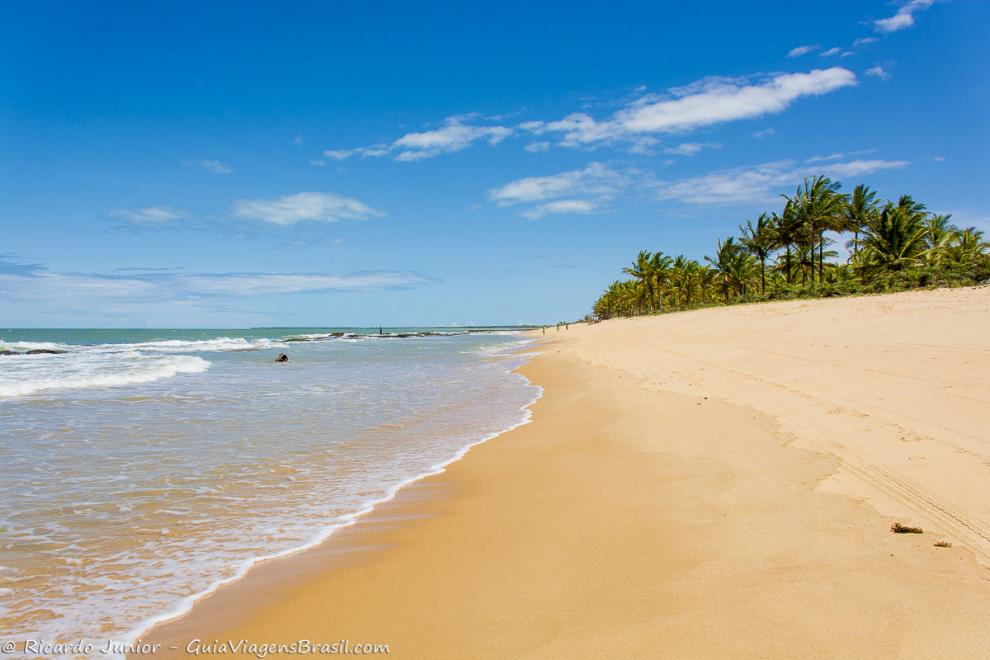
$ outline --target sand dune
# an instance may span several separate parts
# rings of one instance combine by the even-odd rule
[[[388,643],[393,657],[467,658],[542,657],[986,657],[990,651],[990,570],[987,566],[990,490],[990,288],[847,299],[754,305],[601,323],[552,333],[524,372],[547,390],[533,409],[534,422],[476,448],[442,475],[423,480],[316,550],[259,566],[248,578],[199,603],[187,618],[156,628],[152,637],[178,649],[190,639],[248,639],[260,642],[343,639]],[[925,528],[922,535],[892,534],[894,520]]]

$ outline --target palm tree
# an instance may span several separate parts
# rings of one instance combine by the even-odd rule
[[[723,241],[718,241],[716,254],[716,258],[706,256],[706,260],[717,270],[717,281],[722,291],[725,304],[729,303],[729,292],[734,289],[739,295],[745,295],[747,281],[751,276],[755,268],[755,260],[739,244],[735,243],[732,236]]]
[[[879,271],[896,272],[918,264],[925,250],[924,238],[927,232],[923,222],[924,216],[918,214],[916,206],[910,203],[895,205],[888,203],[880,214],[868,224],[864,234],[863,249],[866,267]]]
[[[761,271],[761,295],[766,295],[766,262],[775,247],[777,241],[773,217],[766,213],[762,213],[758,216],[755,227],[748,219],[745,227],[739,226],[742,234],[740,242],[750,253],[760,261]]]
[[[718,241],[715,257],[705,256],[705,264],[679,255],[673,259],[661,252],[643,251],[622,271],[633,279],[613,282],[594,303],[593,312],[603,318],[664,309],[665,303],[687,309],[699,303],[731,302],[733,296],[743,299],[759,277],[761,296],[777,287],[795,284],[794,263],[802,273],[802,282],[817,283],[826,282],[825,260],[838,256],[825,248],[832,242],[826,233],[852,231],[855,237],[847,244],[853,248],[847,265],[830,264],[828,280],[836,285],[823,294],[856,290],[855,274],[866,284],[872,283],[879,289],[938,283],[954,284],[985,281],[990,275],[990,244],[976,228],[960,229],[951,223],[951,216],[927,213],[925,205],[906,195],[881,207],[877,194],[864,184],[857,185],[850,197],[839,193],[840,184],[824,176],[805,178],[792,197],[784,196],[785,204],[779,215],[765,213],[739,227],[742,236]],[[774,263],[769,283],[765,266],[781,248],[785,258]],[[717,301],[711,296],[713,286],[718,288]],[[906,276],[887,277],[906,271]]]
[[[653,282],[655,286],[656,294],[656,310],[663,312],[662,295],[663,288],[670,282],[670,271],[673,261],[669,256],[664,255],[662,251],[658,251],[653,253],[649,263]]]
[[[641,249],[636,259],[632,261],[630,266],[623,269],[623,272],[635,278],[645,286],[645,290],[648,295],[647,298],[652,306],[654,297],[653,292],[654,282],[652,268],[652,253]]]
[[[951,215],[932,214],[925,217],[923,223],[925,230],[924,239],[925,249],[924,254],[926,263],[935,267],[940,267],[947,257],[949,249],[960,231],[950,222]]]
[[[824,271],[824,233],[829,230],[840,230],[843,226],[843,214],[848,198],[838,192],[841,184],[825,176],[817,176],[804,179],[803,186],[798,188],[793,198],[788,198],[795,207],[795,211],[800,219],[806,241],[812,248],[810,253],[812,282],[814,284],[814,247],[817,243],[819,253],[819,281],[823,281]]]
[[[792,274],[791,261],[792,247],[798,240],[800,229],[800,220],[790,199],[784,196],[786,200],[784,208],[780,216],[773,214],[775,228],[774,232],[776,237],[775,249],[785,248],[785,279],[788,284],[792,283]]]
[[[877,193],[864,184],[859,184],[854,190],[844,210],[844,221],[843,231],[852,231],[855,235],[850,245],[854,254],[859,250],[859,234],[867,225],[870,219],[876,214],[879,203],[877,199]]]

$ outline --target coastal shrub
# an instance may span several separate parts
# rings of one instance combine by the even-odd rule
[[[898,534],[924,534],[923,529],[919,527],[914,527],[902,525],[900,522],[896,522],[891,525],[891,531]]]

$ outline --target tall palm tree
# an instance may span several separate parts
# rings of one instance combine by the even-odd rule
[[[728,304],[730,291],[735,290],[738,295],[745,295],[748,281],[755,269],[755,260],[740,245],[735,242],[733,237],[729,237],[724,242],[719,239],[715,258],[706,256],[706,260],[711,263],[717,274],[717,282],[722,291],[725,304]]]
[[[854,190],[844,210],[844,222],[843,231],[852,231],[855,235],[850,245],[854,254],[859,250],[859,234],[867,226],[868,222],[878,211],[879,201],[877,197],[877,193],[864,184],[859,184]]]
[[[643,284],[651,305],[654,299],[653,288],[654,290],[654,282],[652,268],[652,253],[645,250],[641,250],[630,266],[623,269],[623,272],[635,278]]]
[[[668,285],[670,281],[670,273],[673,260],[661,251],[658,251],[652,254],[650,261],[650,270],[656,293],[656,310],[663,312],[662,294],[664,287]]]
[[[761,295],[766,295],[766,262],[774,249],[777,241],[774,222],[772,216],[767,213],[762,213],[758,216],[755,227],[748,219],[745,226],[740,226],[741,236],[740,242],[750,253],[759,260],[761,271]]]
[[[800,229],[800,220],[790,199],[785,196],[786,202],[781,215],[773,214],[775,227],[774,231],[776,238],[775,249],[785,248],[785,280],[788,284],[792,284],[792,247],[798,240]]]
[[[840,230],[843,226],[843,214],[848,198],[838,192],[841,184],[825,176],[819,175],[810,178],[806,177],[793,198],[787,198],[794,204],[796,212],[801,221],[807,243],[813,247],[810,253],[812,282],[814,282],[814,247],[817,243],[819,254],[819,282],[824,278],[824,258],[825,232],[831,230]]]

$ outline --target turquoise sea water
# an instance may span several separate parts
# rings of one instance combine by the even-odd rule
[[[273,328],[245,330],[0,330],[0,410],[0,628],[11,635],[52,639],[127,639],[156,619],[188,608],[191,598],[240,575],[257,558],[288,552],[316,542],[374,502],[391,496],[398,487],[459,456],[467,447],[524,421],[539,390],[512,370],[526,358],[515,350],[527,344],[518,332],[508,330],[420,329]],[[275,365],[275,354],[285,351],[291,361]]]

